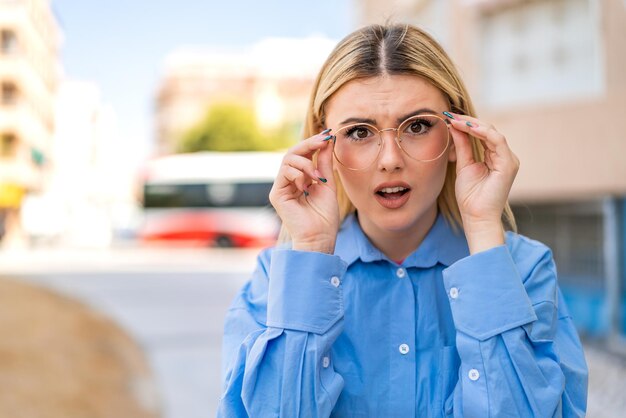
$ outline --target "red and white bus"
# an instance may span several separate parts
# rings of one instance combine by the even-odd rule
[[[147,163],[143,172],[143,221],[138,235],[143,242],[172,241],[224,247],[259,247],[273,245],[277,237],[280,225],[278,218],[270,204],[268,195],[284,154],[265,152],[199,152],[187,154],[180,154],[157,158]]]

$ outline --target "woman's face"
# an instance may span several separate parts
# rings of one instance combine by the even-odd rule
[[[335,161],[334,166],[349,198],[358,211],[360,224],[370,237],[391,232],[406,233],[431,226],[423,224],[434,221],[437,209],[436,202],[444,183],[448,161],[456,160],[452,142],[440,158],[429,162],[419,162],[406,155],[395,143],[396,131],[384,131],[382,135],[382,149],[375,162],[365,169],[357,171],[350,170]],[[397,128],[402,121],[410,115],[425,113],[439,115],[448,108],[447,101],[439,90],[420,77],[408,75],[391,75],[351,81],[340,88],[329,100],[326,107],[326,125],[336,133],[344,126],[364,121],[380,129]]]

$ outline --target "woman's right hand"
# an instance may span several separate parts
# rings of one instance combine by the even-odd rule
[[[339,211],[333,172],[333,158],[330,134],[325,131],[299,143],[288,150],[282,161],[280,169],[269,195],[270,200],[292,239],[292,249],[297,250],[333,253],[339,225]],[[312,159],[317,151],[317,169]]]

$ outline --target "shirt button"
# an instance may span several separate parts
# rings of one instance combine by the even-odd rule
[[[406,271],[402,268],[398,268],[396,272],[397,277],[400,278],[404,278],[406,275]]]
[[[476,369],[471,369],[468,374],[469,379],[473,381],[475,381],[479,379],[480,375],[479,371]]]
[[[324,356],[323,359],[322,364],[324,368],[328,368],[330,363],[330,360],[328,356]]]
[[[453,287],[449,289],[449,294],[452,299],[456,299],[458,297],[459,293],[459,292],[458,288],[454,287]]]
[[[340,280],[337,276],[333,276],[331,279],[331,283],[334,287],[338,287],[340,284]]]
[[[399,352],[404,355],[408,353],[409,351],[409,346],[406,344],[401,344],[399,347]]]

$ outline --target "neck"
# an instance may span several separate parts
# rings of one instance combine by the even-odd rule
[[[359,218],[359,222],[364,233],[372,243],[377,248],[392,260],[403,260],[416,250],[421,244],[433,225],[437,217],[437,206],[435,206],[412,224],[408,227],[396,230],[381,229],[374,223],[368,220]]]

